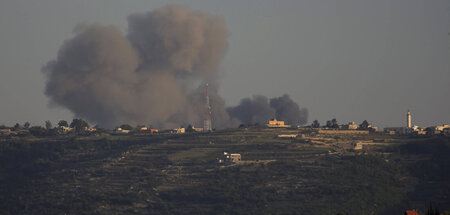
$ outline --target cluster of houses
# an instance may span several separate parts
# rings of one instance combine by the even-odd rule
[[[145,126],[141,126],[137,128],[132,130],[130,129],[124,129],[120,127],[115,128],[112,133],[115,134],[129,134],[134,132],[141,133],[145,133],[152,134],[159,133],[159,129],[155,129],[146,127]]]
[[[368,124],[368,123],[362,128],[354,122],[349,122],[348,124],[338,125],[332,128],[325,127],[321,127],[305,126],[306,127],[299,126],[296,128],[301,129],[311,129],[320,134],[367,134],[376,132],[383,132],[387,134],[398,135],[450,135],[450,128],[449,124],[437,125],[438,126],[423,127],[412,125],[412,119],[410,111],[408,111],[406,117],[406,126],[398,127],[387,127],[382,131],[380,131],[378,127]],[[284,121],[280,121],[276,119],[267,121],[269,122],[265,125],[269,128],[291,128],[291,126],[284,123]],[[284,135],[279,137],[285,137]]]
[[[205,130],[202,128],[197,128],[193,126],[189,126],[188,128],[181,127],[179,128],[175,128],[170,131],[170,133],[175,134],[183,134],[187,132],[202,132]]]
[[[437,135],[441,134],[446,135],[450,135],[450,128],[449,124],[443,124],[442,126],[438,126],[422,127],[416,125],[412,126],[412,119],[410,111],[408,111],[406,117],[406,126],[402,127],[388,127],[384,128],[384,132],[387,133],[391,134],[412,135]]]
[[[313,131],[318,134],[349,134],[353,135],[362,134],[367,134],[375,132],[380,132],[378,127],[371,125],[365,121],[362,125],[358,126],[355,122],[349,122],[348,124],[338,125],[335,121],[333,126],[328,126],[319,127],[318,122],[316,127],[314,125],[308,126],[301,126],[293,127],[275,118],[267,122],[266,127],[269,128],[308,129]],[[181,127],[163,131],[145,126],[137,126],[135,129],[130,126],[122,126],[109,131],[105,130],[100,131],[96,128],[90,128],[87,126],[77,130],[77,134],[88,135],[96,135],[100,133],[105,134],[116,134],[120,135],[129,134],[156,134],[160,133],[183,134],[190,132],[203,132],[205,128],[198,128],[190,125],[188,128]],[[412,126],[411,121],[411,114],[408,110],[407,115],[406,126],[400,127],[388,127],[384,128],[384,132],[388,134],[407,135],[450,135],[450,128],[449,124],[444,124],[440,126],[421,127],[417,126]],[[3,126],[0,130],[0,136],[12,136],[25,135],[30,133],[28,128],[10,128]],[[62,125],[55,128],[58,134],[65,134],[73,132],[74,128]],[[284,134],[278,137],[281,138],[296,138],[291,134],[288,135]]]

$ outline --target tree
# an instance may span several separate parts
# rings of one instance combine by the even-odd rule
[[[14,126],[14,130],[19,130],[21,127],[19,123],[16,123]]]
[[[52,129],[52,123],[48,120],[46,121],[45,122],[45,128],[48,130]]]
[[[314,120],[312,124],[312,128],[319,128],[320,126],[320,122],[319,124],[318,120]]]
[[[440,215],[439,209],[437,207],[433,209],[431,202],[430,205],[426,214],[427,215]]]
[[[25,122],[23,126],[26,130],[27,129],[30,127],[30,123],[29,122]]]
[[[363,130],[367,130],[368,129],[370,124],[369,124],[367,120],[364,120],[359,126],[360,129]]]
[[[331,121],[331,125],[332,123],[331,127],[334,128],[338,128],[339,126],[337,122],[336,118],[333,118]]]
[[[65,127],[69,127],[68,122],[65,120],[61,120],[58,122],[58,126],[60,127],[64,126]]]
[[[42,128],[44,127],[38,126],[32,126],[34,127],[30,127],[29,130],[30,133],[35,136],[45,136],[47,134],[46,129]]]
[[[194,132],[193,126],[190,124],[189,124],[185,131],[188,132]]]
[[[332,126],[332,122],[329,120],[326,121],[326,126],[327,128],[331,128]]]
[[[85,121],[84,120],[75,118],[75,120],[74,118],[72,122],[71,121],[70,127],[75,129],[76,132],[80,132],[80,131],[84,130],[85,127],[89,127],[89,124]]]
[[[121,129],[126,130],[133,130],[133,127],[131,125],[127,124],[123,124],[119,126]]]

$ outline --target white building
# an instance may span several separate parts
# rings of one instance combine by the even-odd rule
[[[409,110],[408,110],[407,114],[407,118],[406,123],[407,128],[411,128],[412,126],[411,114]]]

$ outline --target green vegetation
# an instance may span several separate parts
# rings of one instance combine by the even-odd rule
[[[0,214],[244,214],[403,214],[404,210],[416,208],[424,214],[433,205],[432,212],[449,210],[450,202],[450,141],[448,137],[416,138],[400,138],[394,139],[390,136],[377,135],[355,136],[335,136],[323,139],[327,144],[319,144],[301,139],[279,139],[276,134],[293,132],[297,130],[253,128],[227,130],[211,133],[191,133],[183,135],[125,135],[100,137],[96,136],[58,136],[20,137],[0,139]],[[345,149],[344,141],[359,139],[366,141],[370,139],[391,144],[370,147],[361,152]],[[222,157],[223,151],[242,154],[243,162],[237,165],[217,166],[216,159]],[[40,126],[35,132],[50,132]]]

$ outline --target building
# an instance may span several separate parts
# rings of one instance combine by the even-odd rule
[[[146,133],[146,132],[153,133],[157,133],[160,131],[157,129],[153,129],[143,126],[145,127],[138,127],[139,132]]]
[[[186,130],[185,128],[177,128],[173,129],[171,133],[182,134],[183,134],[187,131]]]
[[[62,134],[68,133],[69,132],[73,130],[74,129],[66,126],[59,126],[58,128],[58,132]]]
[[[207,132],[208,132],[212,131],[211,114],[211,108],[209,100],[208,89],[208,83],[206,83],[205,88],[205,112],[204,123],[202,131]]]
[[[370,125],[369,124],[368,129],[369,131],[374,132],[378,132],[379,128],[378,130],[378,127]]]
[[[241,161],[241,155],[239,154],[233,153],[235,154],[231,153],[224,152],[223,157],[223,158],[222,162],[225,163],[237,163]]]
[[[98,129],[94,128],[85,127],[82,129],[86,132],[93,132],[97,130]]]
[[[412,126],[411,114],[409,110],[408,109],[407,115],[407,119],[406,124],[407,128],[411,128]]]
[[[126,130],[119,127],[115,129],[114,130],[113,132],[117,134],[127,134],[131,132],[131,130]]]
[[[276,136],[279,138],[295,138],[299,135],[295,134],[280,134]]]
[[[204,128],[196,128],[193,126],[192,125],[192,130],[196,132],[203,132],[204,130]]]
[[[412,118],[409,109],[406,115],[406,126],[404,127],[385,127],[384,130],[385,133],[394,134],[411,134],[415,131],[412,125]]]
[[[157,129],[149,129],[150,133],[153,133],[151,134],[155,133],[159,133],[159,130]]]
[[[405,211],[404,215],[419,215],[416,211],[412,210],[409,210]]]
[[[358,125],[354,123],[356,122],[350,122],[346,125],[342,125],[342,129],[355,130],[358,128]]]
[[[406,127],[385,127],[384,130],[385,133],[392,134],[405,134],[407,133],[407,129],[409,128]]]
[[[276,120],[276,118],[274,118],[274,119],[269,121],[268,124],[266,124],[267,127],[276,128],[283,128],[290,127],[290,125],[286,125],[284,121],[280,121]]]
[[[352,145],[353,149],[356,150],[362,150],[363,148],[363,144],[362,144],[358,142],[353,142]]]
[[[435,126],[435,130],[437,131],[441,131],[441,132],[445,130],[443,129],[447,129],[450,128],[450,126],[448,124],[444,124],[441,126]]]
[[[2,135],[7,136],[11,134],[11,129],[7,128],[3,129],[0,129],[0,135]]]

